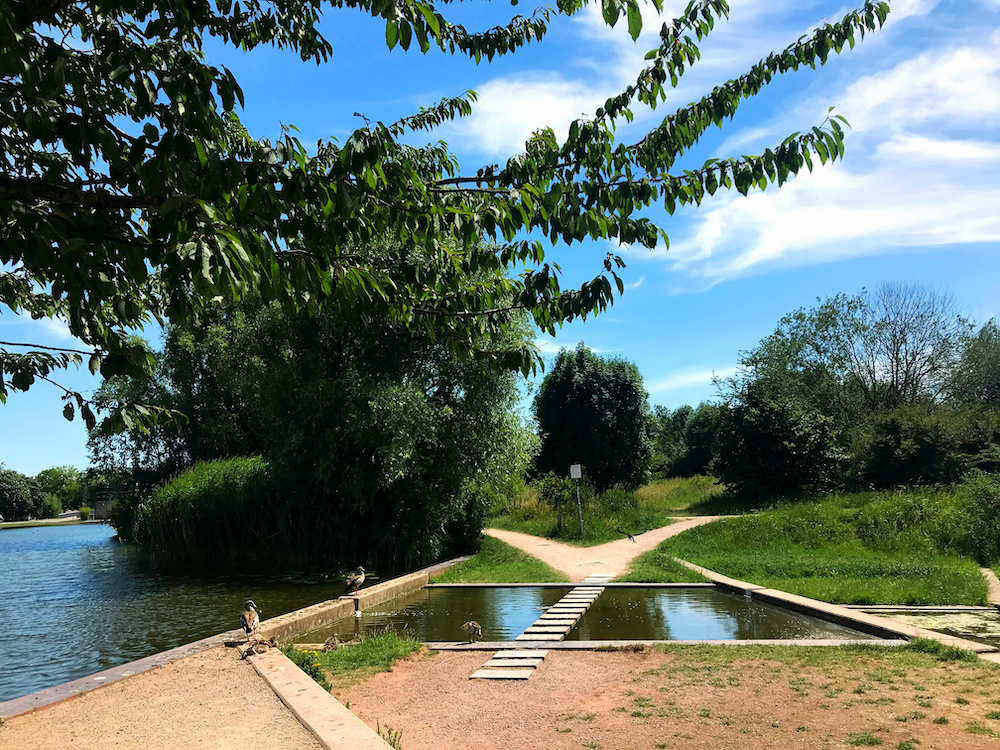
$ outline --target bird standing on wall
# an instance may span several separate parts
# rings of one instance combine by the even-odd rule
[[[470,638],[469,642],[472,643],[481,638],[482,636],[482,630],[480,625],[477,621],[469,621],[463,624],[462,629],[468,634]]]
[[[346,580],[346,592],[352,594],[357,592],[365,580],[365,569],[359,565],[356,572],[349,575]]]
[[[248,642],[252,636],[255,635],[260,622],[260,608],[251,600],[246,600],[245,609],[240,618],[240,623],[246,634]]]

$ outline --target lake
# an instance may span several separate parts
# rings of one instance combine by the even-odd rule
[[[329,574],[266,570],[253,564],[240,569],[162,567],[149,563],[133,549],[116,541],[111,527],[100,524],[0,530],[0,702],[5,701],[237,627],[245,600],[252,597],[268,618],[339,596],[345,587],[335,572]]]

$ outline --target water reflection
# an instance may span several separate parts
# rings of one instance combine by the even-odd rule
[[[310,643],[322,642],[335,633],[343,640],[349,640],[363,633],[387,629],[407,634],[423,642],[459,641],[467,638],[461,627],[467,620],[477,620],[482,627],[483,641],[511,640],[524,631],[549,607],[566,594],[566,589],[516,587],[512,588],[429,588],[383,603],[361,613],[362,617],[348,618],[298,638],[299,642]]]
[[[236,627],[244,600],[252,597],[270,617],[335,597],[343,593],[343,582],[334,574],[326,578],[320,573],[266,570],[253,566],[231,572],[212,568],[165,569],[149,563],[132,549],[114,541],[112,528],[101,524],[0,530],[0,702]]]
[[[602,593],[568,636],[566,640],[612,640],[616,639],[661,640],[721,640],[871,638],[865,634],[821,620],[709,588],[633,589],[611,588]]]

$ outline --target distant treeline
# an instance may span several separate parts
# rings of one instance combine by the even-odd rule
[[[948,294],[912,285],[891,284],[856,296],[836,295],[809,309],[800,309],[781,319],[775,331],[755,348],[740,355],[738,374],[719,383],[721,401],[674,409],[653,408],[654,474],[677,477],[712,472],[732,490],[774,494],[841,488],[889,488],[905,485],[955,482],[972,469],[1000,471],[1000,331],[994,319],[978,327],[960,315]]]

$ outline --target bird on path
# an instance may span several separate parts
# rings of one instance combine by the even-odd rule
[[[352,594],[357,592],[365,580],[365,569],[359,565],[355,573],[349,574],[346,579],[346,586],[345,591]]]
[[[623,530],[615,528],[617,532],[623,534],[628,538],[629,542],[630,541],[634,543],[637,543],[633,535]]]
[[[482,630],[480,625],[477,621],[469,621],[463,624],[462,629],[468,634],[470,638],[469,642],[472,643],[482,638]]]
[[[251,636],[255,635],[260,622],[260,609],[253,601],[248,599],[245,605],[245,609],[240,618],[240,623],[247,636],[248,642]]]

